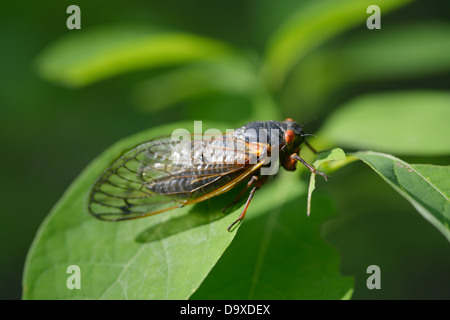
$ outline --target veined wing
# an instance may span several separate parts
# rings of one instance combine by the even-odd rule
[[[90,194],[88,208],[91,214],[102,220],[115,221],[133,219],[155,214],[186,205],[199,202],[229,190],[259,168],[267,158],[267,145],[249,143],[235,139],[233,135],[229,134],[209,139],[196,140],[194,135],[180,141],[173,141],[170,136],[160,137],[141,144],[128,151],[111,165],[94,184]]]

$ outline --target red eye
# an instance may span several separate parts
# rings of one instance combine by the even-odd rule
[[[286,142],[286,143],[290,144],[294,142],[295,138],[295,132],[294,134],[293,130],[287,130],[285,133],[284,137]]]

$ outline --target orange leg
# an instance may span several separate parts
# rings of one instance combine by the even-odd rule
[[[326,181],[328,180],[328,176],[324,173],[315,169],[314,167],[309,164],[303,159],[295,153],[290,156],[291,158],[292,159],[300,161],[303,165],[304,165],[313,173],[319,174],[319,175],[323,176]]]
[[[250,180],[247,184],[245,188],[238,194],[234,200],[221,210],[223,211],[221,212],[225,212],[228,208],[237,203],[238,203],[244,194],[258,179],[258,177],[254,175],[255,176],[252,176]]]
[[[267,180],[269,176],[264,176],[259,178],[256,176],[252,176],[251,180],[249,182],[246,187],[238,196],[233,203],[236,203],[247,189],[254,184],[256,184],[255,185],[250,192],[250,193],[244,208],[242,212],[236,221],[235,221],[229,226],[227,230],[231,232],[231,228],[239,222],[240,222],[244,219],[246,212],[255,193]]]

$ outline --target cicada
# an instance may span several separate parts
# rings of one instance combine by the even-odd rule
[[[299,156],[300,148],[304,144],[316,153],[315,149],[307,142],[305,134],[301,126],[291,119],[284,121],[258,121],[249,123],[235,130],[223,134],[199,137],[192,134],[184,139],[176,138],[172,135],[158,137],[142,143],[127,151],[110,165],[98,179],[90,190],[88,209],[91,214],[100,220],[113,221],[120,221],[141,218],[204,201],[229,191],[239,184],[247,182],[244,188],[230,205],[239,202],[240,198],[250,189],[246,203],[238,218],[228,227],[228,231],[239,222],[243,220],[254,194],[267,180],[270,174],[266,171],[275,164],[289,171],[295,171],[299,161],[312,172],[321,175],[327,180],[327,176],[316,169]]]

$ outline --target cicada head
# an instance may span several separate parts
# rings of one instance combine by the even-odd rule
[[[291,119],[287,119],[286,121],[282,122],[281,129],[282,127],[283,140],[281,144],[280,156],[281,164],[286,170],[291,171],[296,170],[297,161],[292,158],[291,155],[299,153],[301,144],[305,142],[305,134],[301,126]]]
[[[291,119],[287,119],[283,124],[285,124],[284,128],[283,136],[285,148],[288,153],[298,153],[300,146],[305,140],[305,134],[301,126]]]

